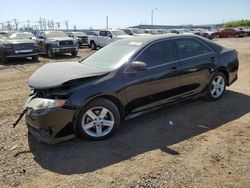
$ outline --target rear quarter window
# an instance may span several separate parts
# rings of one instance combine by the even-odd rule
[[[206,45],[200,41],[196,39],[188,38],[184,38],[182,39],[175,39],[175,42],[179,58],[182,59],[189,58],[212,52],[212,49],[211,49]]]

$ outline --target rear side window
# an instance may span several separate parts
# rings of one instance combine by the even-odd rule
[[[176,39],[175,41],[178,54],[180,59],[189,58],[191,57],[200,55],[208,53],[213,51],[208,47],[208,46],[197,40],[189,38],[184,38],[186,39]]]
[[[172,44],[170,40],[165,40],[167,41],[162,41],[155,43],[150,46],[144,51],[140,54],[140,56],[135,60],[144,62],[149,66],[147,67],[151,67],[174,61],[174,56],[173,51]]]

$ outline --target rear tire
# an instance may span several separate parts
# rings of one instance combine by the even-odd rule
[[[47,56],[50,58],[55,58],[55,53],[52,52],[50,48],[48,48],[47,51]]]
[[[109,138],[117,129],[120,124],[120,115],[119,111],[117,107],[114,103],[109,100],[103,98],[99,98],[90,102],[83,107],[80,112],[78,116],[76,127],[77,133],[81,138],[93,140],[101,140]]]
[[[0,63],[3,64],[7,63],[8,61],[8,59],[7,59],[3,49],[1,49],[0,52],[0,61],[1,59]]]
[[[207,91],[206,98],[211,101],[215,101],[219,99],[223,96],[224,92],[225,92],[226,86],[227,81],[225,75],[221,72],[217,72],[211,80],[207,88]]]

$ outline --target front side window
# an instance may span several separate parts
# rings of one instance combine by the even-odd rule
[[[107,36],[107,32],[105,31],[101,31],[100,34],[100,36]]]
[[[174,61],[174,56],[173,51],[172,44],[170,40],[167,40],[163,41],[157,42],[149,46],[146,50],[142,52],[138,58],[137,57],[136,61],[141,61],[147,64],[149,68],[150,67],[151,67],[167,63],[173,61]]]
[[[175,41],[178,54],[180,59],[189,58],[191,57],[200,55],[208,53],[212,51],[210,48],[201,42],[197,40],[189,38],[184,38],[186,39],[176,39]]]

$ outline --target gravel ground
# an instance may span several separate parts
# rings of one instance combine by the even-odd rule
[[[124,122],[117,133],[110,139],[99,142],[89,142],[76,138],[66,142],[51,146],[40,143],[34,138],[27,134],[27,129],[23,120],[14,130],[11,125],[18,116],[22,109],[29,92],[26,82],[29,76],[38,68],[46,63],[53,62],[43,57],[38,64],[27,60],[16,60],[9,65],[0,65],[0,98],[1,102],[0,111],[0,187],[10,187],[14,186],[25,187],[159,187],[250,187],[250,181],[250,78],[250,38],[240,38],[236,39],[217,39],[216,42],[223,45],[236,48],[239,53],[240,61],[239,80],[229,88],[222,99],[216,102],[208,102],[201,99],[183,104],[178,105]],[[72,60],[68,55],[52,61],[59,62],[64,60],[71,61],[79,60],[94,51],[86,49],[81,49],[78,57]],[[174,126],[169,126],[168,121],[173,121]]]

